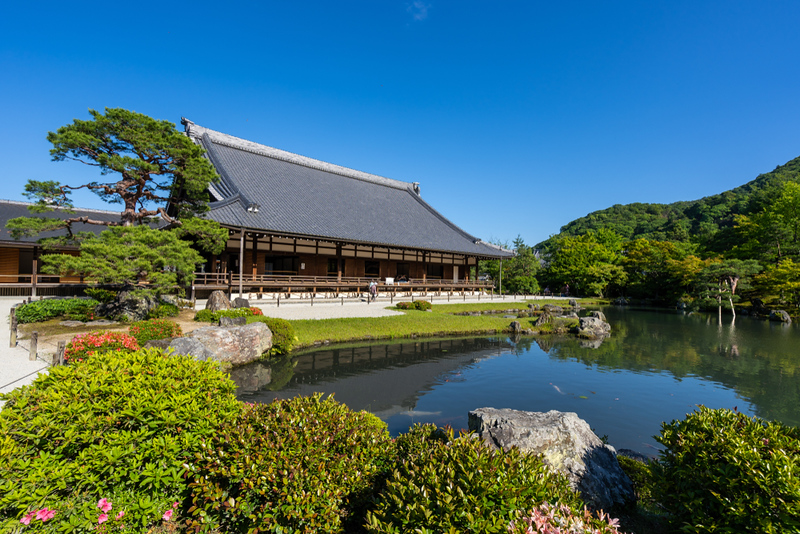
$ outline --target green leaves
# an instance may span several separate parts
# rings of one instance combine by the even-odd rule
[[[72,298],[70,299],[47,299],[36,301],[17,307],[15,314],[19,323],[29,323],[40,322],[57,317],[65,316],[90,315],[98,304],[97,300]]]

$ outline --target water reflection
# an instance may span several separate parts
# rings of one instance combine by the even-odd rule
[[[660,422],[682,417],[698,404],[730,408],[799,426],[800,376],[798,372],[798,327],[740,317],[735,321],[710,315],[609,308],[603,310],[613,328],[612,336],[600,343],[567,338],[542,337],[445,339],[383,344],[341,346],[297,354],[290,358],[238,368],[233,373],[242,400],[260,402],[316,392],[335,393],[335,397],[352,408],[369,410],[385,420],[393,434],[405,431],[415,421],[466,427],[468,410],[486,406],[538,411],[557,410],[578,412],[601,435],[606,434],[614,445],[652,454],[658,445],[651,437],[660,431]]]

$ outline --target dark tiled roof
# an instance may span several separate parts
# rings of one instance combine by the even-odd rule
[[[6,225],[9,219],[21,217],[32,217],[62,219],[78,216],[88,216],[93,219],[107,221],[120,221],[120,212],[75,208],[73,213],[66,213],[60,210],[43,213],[32,213],[28,209],[31,203],[6,200],[0,200],[0,242],[11,242],[32,244],[42,238],[54,237],[67,234],[65,231],[48,232],[32,237],[24,237],[17,241],[11,237]],[[73,225],[73,232],[92,232],[98,234],[108,227],[81,223]]]
[[[184,119],[187,134],[204,147],[221,177],[220,182],[213,185],[210,192],[218,200],[211,203],[208,217],[223,224],[291,235],[308,236],[339,241],[374,244],[491,257],[510,256],[511,252],[481,241],[460,229],[427,204],[415,191],[415,184],[384,178],[290,153],[204,128]],[[252,204],[260,205],[257,214],[246,210]]]

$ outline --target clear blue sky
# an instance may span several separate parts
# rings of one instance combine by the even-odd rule
[[[572,219],[617,203],[687,201],[733,188],[800,155],[800,1],[785,1],[498,1],[494,2],[357,0],[348,2],[149,2],[12,2],[4,5],[0,26],[0,198],[19,199],[27,179],[54,179],[72,185],[99,178],[93,169],[74,162],[50,162],[46,133],[79,118],[88,119],[87,108],[122,107],[178,123],[182,115],[204,126],[289,151],[400,180],[421,182],[422,197],[462,228],[482,238],[510,241],[519,233],[529,245],[542,241]],[[76,205],[105,207],[95,196],[75,195]]]

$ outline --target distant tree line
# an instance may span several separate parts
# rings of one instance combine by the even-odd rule
[[[800,306],[800,157],[747,184],[727,192],[691,202],[619,205],[587,215],[564,226],[560,233],[531,248],[518,237],[512,244],[517,256],[503,262],[503,293],[540,292],[547,289],[559,294],[567,287],[572,295],[645,299],[655,304],[674,305],[678,302],[701,308],[733,308],[742,295],[782,306]],[[481,271],[489,274],[498,286],[500,271],[500,261],[482,262]]]

